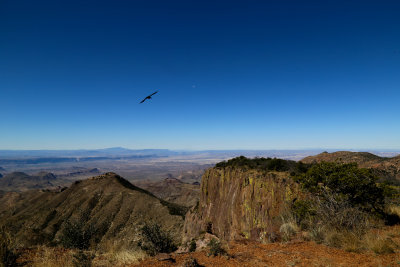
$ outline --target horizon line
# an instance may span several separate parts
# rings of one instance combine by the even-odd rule
[[[23,149],[19,148],[15,149],[6,149],[0,148],[0,151],[75,151],[82,150],[86,151],[95,150],[104,150],[119,149],[136,151],[141,150],[164,150],[180,152],[181,151],[197,152],[208,151],[313,151],[320,150],[325,151],[323,150],[330,151],[354,151],[352,150],[361,151],[400,151],[400,148],[317,148],[265,148],[255,149],[237,148],[221,149],[217,148],[203,149],[185,149],[163,148],[131,148],[117,146],[117,147],[92,148],[53,148]]]

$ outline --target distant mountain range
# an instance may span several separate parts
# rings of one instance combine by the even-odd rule
[[[63,179],[57,180],[56,176],[52,173],[44,172],[40,172],[34,175],[29,175],[23,172],[13,172],[6,174],[0,178],[0,189],[7,191],[22,191],[31,189],[54,188],[64,183]]]
[[[91,158],[104,158],[120,156],[120,157],[127,156],[167,156],[177,154],[180,152],[176,152],[165,149],[149,149],[135,150],[116,147],[114,148],[86,150],[22,150],[0,150],[0,159],[10,159],[51,158],[77,158],[81,160],[86,158],[88,161]]]
[[[95,175],[100,173],[100,170],[96,168],[88,169],[83,168],[78,171],[61,174],[56,175],[50,172],[42,171],[36,174],[30,175],[26,173],[22,172],[13,172],[2,175],[0,173],[0,189],[6,191],[14,191],[19,192],[28,190],[33,189],[51,189],[60,188],[71,184],[71,179],[75,179],[83,177],[87,177]]]
[[[102,157],[125,156],[163,156],[184,155],[207,154],[223,154],[242,155],[250,157],[253,156],[261,156],[265,155],[278,157],[282,155],[304,154],[315,155],[324,151],[324,149],[280,149],[258,150],[235,149],[229,150],[181,150],[159,149],[129,149],[121,147],[111,147],[113,148],[95,149],[55,150],[0,150],[0,158],[27,158],[60,157],[80,157]],[[400,153],[400,150],[367,150],[378,155],[387,154],[394,155]],[[338,149],[329,149],[328,152],[338,151]]]

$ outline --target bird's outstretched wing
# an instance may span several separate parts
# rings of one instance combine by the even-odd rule
[[[155,92],[148,96],[149,97],[153,96],[155,94],[159,92],[157,91],[155,91]]]
[[[146,102],[144,101],[148,98],[147,97],[143,99],[140,103]]]

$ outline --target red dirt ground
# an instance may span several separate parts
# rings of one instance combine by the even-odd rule
[[[171,254],[171,257],[177,262],[160,261],[151,257],[136,265],[130,265],[135,267],[182,266],[186,259],[192,257],[196,259],[198,263],[204,266],[224,266],[228,267],[239,266],[272,266],[277,267],[304,266],[308,267],[313,266],[330,267],[337,266],[347,267],[356,266],[373,266],[375,267],[400,266],[400,254],[398,250],[397,253],[384,255],[377,255],[372,252],[360,253],[347,252],[342,250],[320,245],[313,242],[298,241],[289,243],[281,243],[263,244],[251,242],[237,242],[231,243],[228,252],[229,256],[224,256],[208,257],[206,251],[181,254]]]

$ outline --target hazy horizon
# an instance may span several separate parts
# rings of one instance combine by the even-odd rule
[[[246,151],[252,152],[263,151],[290,151],[294,152],[299,151],[324,151],[331,152],[342,151],[365,152],[369,152],[373,151],[378,152],[400,152],[400,148],[389,149],[379,148],[293,148],[295,149],[287,148],[283,149],[277,148],[255,149],[232,148],[232,149],[180,149],[168,148],[134,148],[124,147],[118,146],[120,147],[111,147],[89,148],[65,148],[43,149],[6,149],[0,148],[0,152],[5,152],[9,151],[14,152],[25,151],[29,152],[30,151],[34,152],[35,151],[45,151],[54,152],[61,151],[59,152],[66,151],[115,151],[118,153],[119,150],[136,151],[160,151],[183,152],[220,152],[227,151],[225,152]]]

